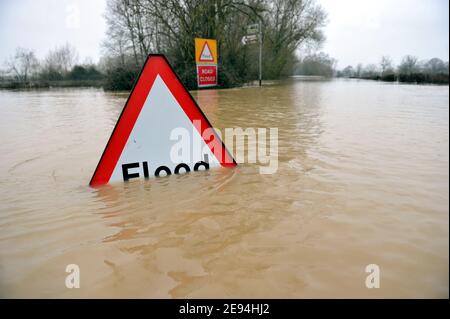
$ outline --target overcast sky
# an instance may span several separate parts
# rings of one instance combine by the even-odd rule
[[[86,57],[90,57],[96,62],[101,54],[101,43],[105,36],[106,27],[103,15],[105,10],[106,0],[0,0],[0,67],[6,58],[13,54],[17,46],[34,49],[39,58],[44,58],[48,51],[67,42],[75,46],[82,62]]]
[[[438,57],[448,62],[449,56],[449,0],[318,0],[328,13],[329,23],[325,29],[327,40],[322,49],[338,60],[340,68],[359,63],[378,63],[382,55],[390,55],[397,64],[405,54],[409,54],[417,56],[422,59]]]
[[[449,61],[449,0],[317,0],[328,13],[328,24],[325,30],[327,40],[321,49],[338,60],[340,69],[350,64],[355,65],[359,63],[378,63],[382,55],[390,55],[397,64],[405,54],[415,55],[422,59],[437,57]],[[43,58],[49,50],[68,42],[77,48],[81,63],[87,56],[97,61],[101,54],[101,45],[106,29],[103,16],[106,0],[0,0],[0,66],[6,58],[14,53],[15,48],[19,46],[34,49],[39,59]]]

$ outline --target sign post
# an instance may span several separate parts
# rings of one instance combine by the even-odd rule
[[[241,41],[243,45],[252,44],[258,42],[259,44],[259,74],[258,78],[259,82],[259,86],[262,86],[262,33],[261,22],[260,22],[256,24],[247,25],[247,34],[243,37]]]
[[[217,60],[218,62],[217,53],[217,44],[216,40],[212,39],[195,38],[195,55],[197,70],[197,83],[199,88],[206,87],[216,86],[218,83]]]
[[[258,25],[259,27],[259,85],[261,88],[262,84],[262,36],[261,27],[261,23],[260,21]]]

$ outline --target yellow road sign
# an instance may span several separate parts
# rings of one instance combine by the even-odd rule
[[[217,43],[215,39],[211,39],[195,38],[195,53],[196,63],[199,64],[217,64]]]

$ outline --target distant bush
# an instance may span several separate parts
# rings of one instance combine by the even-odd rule
[[[432,74],[416,72],[408,74],[399,74],[398,76],[398,80],[399,82],[410,83],[416,83],[420,84],[424,83],[439,84],[449,84],[449,75],[444,73]]]
[[[421,84],[425,83],[438,84],[449,84],[449,63],[445,62],[438,58],[434,58],[427,61],[419,61],[417,57],[406,55],[396,69],[392,66],[390,58],[386,57],[382,57],[381,70],[374,65],[369,65],[364,68],[357,68],[363,70],[360,72],[355,70],[352,66],[348,66],[344,69],[337,72],[337,77],[358,78],[376,80],[391,82],[414,83]]]
[[[397,77],[395,73],[393,72],[391,73],[386,73],[381,75],[380,80],[382,81],[389,82],[393,82],[397,81]]]
[[[115,67],[115,68],[108,70],[106,74],[105,79],[104,90],[131,90],[137,78],[139,71],[137,68],[129,67]]]
[[[102,80],[103,74],[97,70],[97,68],[93,65],[84,66],[82,65],[75,65],[70,71],[66,72],[52,68],[46,68],[41,71],[38,76],[38,79],[42,81],[49,81],[53,82],[58,81],[84,81],[88,80],[93,81]]]
[[[60,81],[64,79],[64,77],[61,72],[58,71],[54,69],[50,68],[50,69],[45,70],[40,73],[39,76],[40,79],[46,81]]]
[[[335,68],[336,60],[330,57],[324,53],[317,53],[319,54],[314,54],[306,56],[297,63],[295,67],[294,74],[299,75],[311,76],[315,76],[332,77],[335,72]]]
[[[227,65],[221,64],[223,65],[219,65],[219,75],[218,79],[220,87],[225,88],[229,88],[239,86],[250,80],[250,79],[241,73],[239,69],[238,69],[232,65]]]
[[[426,78],[425,74],[416,72],[412,73],[406,74],[403,73],[400,73],[398,76],[398,80],[399,82],[412,83],[425,83]]]
[[[196,67],[194,63],[186,64],[182,63],[178,63],[173,66],[173,67],[175,71],[178,75],[183,84],[190,90],[195,89],[197,88],[196,75]]]
[[[381,79],[381,76],[377,74],[362,74],[359,78],[367,80],[373,80],[377,81]]]
[[[449,74],[441,73],[437,73],[439,74],[433,74],[428,76],[428,82],[436,84],[449,84]]]
[[[67,75],[67,79],[74,80],[101,80],[104,76],[92,65],[89,66],[75,65],[72,69]]]

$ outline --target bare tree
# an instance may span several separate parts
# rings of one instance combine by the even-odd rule
[[[354,76],[359,78],[360,77],[362,76],[364,68],[362,63],[359,63],[356,67],[355,74]]]
[[[274,77],[281,73],[289,58],[294,52],[298,48],[302,45],[320,44],[325,39],[321,29],[325,24],[327,15],[324,10],[312,0],[274,0],[264,2],[267,8],[265,16],[266,24],[266,36],[270,47],[271,59],[271,63]]]
[[[388,56],[382,56],[380,63],[381,71],[382,74],[384,74],[387,72],[392,72],[393,68],[393,66],[392,59]]]
[[[403,58],[401,63],[398,67],[398,71],[400,75],[401,74],[409,75],[413,73],[418,71],[419,68],[418,63],[418,58],[410,55],[408,55]]]
[[[342,76],[348,78],[354,77],[355,75],[355,71],[353,67],[349,65],[350,66],[345,67],[342,71]]]
[[[446,63],[440,59],[438,58],[433,58],[425,63],[424,62],[424,67],[426,71],[430,74],[440,74],[438,73],[444,74],[448,74],[448,63],[446,66]]]
[[[47,71],[48,72],[52,71],[64,75],[68,73],[75,64],[78,58],[78,55],[74,47],[68,43],[53,50],[49,52],[44,61],[43,68],[43,72]]]
[[[335,70],[336,60],[332,58],[328,55],[322,52],[314,54],[308,55],[299,61],[297,65],[295,74],[304,75],[315,75],[327,77],[333,77]]]
[[[35,73],[38,67],[38,61],[33,51],[28,49],[22,48],[17,48],[15,55],[6,61],[7,72],[12,74],[18,81],[23,82],[27,82],[31,75]]]
[[[377,65],[373,64],[369,64],[364,67],[360,76],[361,78],[370,79],[376,79],[379,74],[380,73],[378,68]]]
[[[107,32],[107,39],[103,43],[103,49],[106,54],[112,58],[117,58],[121,67],[125,66],[127,56],[129,55],[129,40],[126,35],[124,30],[119,28],[114,28],[110,27]]]

